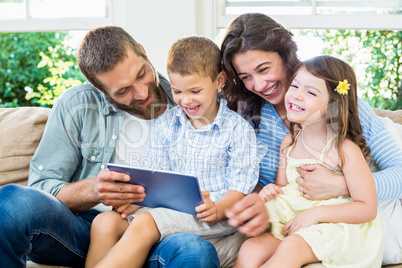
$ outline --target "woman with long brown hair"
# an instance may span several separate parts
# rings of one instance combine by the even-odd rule
[[[275,183],[268,184],[258,194],[266,203],[271,227],[271,231],[249,239],[242,245],[235,267],[300,267],[306,264],[320,261],[327,267],[381,267],[384,242],[384,231],[380,219],[377,215],[377,198],[374,180],[366,160],[370,151],[363,136],[357,108],[356,78],[353,69],[343,61],[331,56],[319,56],[301,63],[285,96],[285,105],[288,120],[292,122],[289,133],[283,139],[280,152],[280,162]],[[297,167],[306,164],[319,164],[345,177],[350,196],[339,196],[328,199],[311,201],[303,196],[295,180],[298,176]]]
[[[286,116],[284,97],[289,87],[292,76],[299,61],[297,55],[297,47],[293,39],[292,33],[267,15],[256,13],[248,13],[239,16],[229,26],[221,46],[223,68],[227,75],[229,83],[224,87],[224,95],[229,101],[230,108],[241,112],[253,125],[257,132],[258,139],[269,145],[269,150],[261,162],[259,183],[261,187],[275,182],[279,163],[279,157],[280,145],[283,138],[289,131],[290,123]],[[382,122],[362,99],[358,98],[358,110],[364,136],[371,151],[370,156],[382,171],[373,173],[377,189],[378,200],[392,199],[397,200],[402,198],[402,153]],[[298,169],[300,176],[296,181],[305,197],[312,200],[325,199],[341,195],[350,196],[346,186],[345,177],[334,172],[320,165],[306,165]],[[268,224],[268,217],[264,204],[256,193],[248,196],[234,206],[227,213],[231,223],[236,226],[240,226],[239,231],[251,236],[256,235],[265,230]],[[399,236],[402,243],[402,232],[395,234]]]

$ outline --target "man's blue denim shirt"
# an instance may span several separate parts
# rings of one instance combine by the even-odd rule
[[[122,124],[122,117],[120,112],[109,100],[105,95],[88,83],[73,87],[64,92],[53,107],[46,125],[42,139],[31,161],[29,174],[28,185],[52,194],[56,195],[63,185],[87,178],[94,177],[114,159],[115,149]],[[174,105],[168,81],[160,75],[160,84],[166,94],[170,106]]]

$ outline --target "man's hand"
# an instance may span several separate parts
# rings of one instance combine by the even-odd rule
[[[218,211],[216,206],[215,203],[210,200],[209,197],[210,194],[209,191],[202,191],[202,196],[204,200],[204,204],[198,205],[195,209],[197,213],[198,211],[197,218],[209,225],[212,225],[218,222]]]
[[[238,227],[238,231],[248,236],[255,236],[263,232],[268,226],[269,221],[268,213],[264,201],[260,198],[258,194],[252,193],[244,198],[233,205],[230,209],[226,210],[226,215],[229,219],[228,223],[234,227]]]
[[[308,165],[302,166],[297,169],[300,175],[295,181],[300,185],[299,189],[303,192],[305,198],[313,200],[321,200],[328,199],[334,197],[343,195],[348,196],[350,195],[348,190],[344,176],[337,174],[329,169],[321,165],[317,164],[318,165]]]
[[[144,200],[145,196],[145,189],[141,186],[124,183],[130,180],[129,176],[125,174],[116,172],[112,172],[107,169],[102,169],[98,174],[94,182],[94,188],[95,198],[100,202],[107,206],[111,206],[118,207],[124,204],[129,204],[133,202],[140,202]]]

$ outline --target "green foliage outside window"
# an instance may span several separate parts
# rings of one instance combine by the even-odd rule
[[[37,66],[37,68],[41,68],[48,67],[51,76],[47,77],[43,80],[44,84],[48,84],[50,88],[40,83],[37,87],[37,92],[30,88],[26,87],[25,90],[27,91],[26,98],[27,100],[34,99],[42,106],[53,106],[58,97],[68,88],[83,83],[79,80],[69,77],[65,77],[65,74],[70,71],[70,67],[74,66],[74,62],[65,62],[61,60],[58,51],[61,47],[57,46],[55,48],[49,47],[48,49],[51,54],[51,57],[46,56],[44,52],[39,52],[42,59]]]
[[[72,82],[68,79],[83,81],[85,80],[76,63],[75,50],[63,42],[68,38],[68,32],[38,32],[36,33],[0,33],[0,107],[37,106],[51,107],[54,102],[54,97],[57,97],[62,89],[61,84],[67,86],[66,80]],[[47,59],[46,65],[42,60]]]
[[[358,87],[363,98],[368,102],[371,107],[393,110],[402,109],[402,31],[346,30],[318,30],[313,32],[324,41],[324,47],[323,54],[327,54],[337,56],[350,63],[355,70],[359,83]],[[305,30],[304,34],[309,33]]]

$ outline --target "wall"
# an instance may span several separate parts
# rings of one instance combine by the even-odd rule
[[[125,28],[134,38],[137,41],[143,45],[151,62],[158,71],[166,76],[166,57],[171,45],[178,39],[185,36],[197,34],[196,8],[197,0],[154,0],[150,1],[138,0],[125,0],[125,4],[116,7],[120,9],[125,8],[125,19],[118,21],[117,13],[121,13],[117,10],[115,10],[116,23]]]

